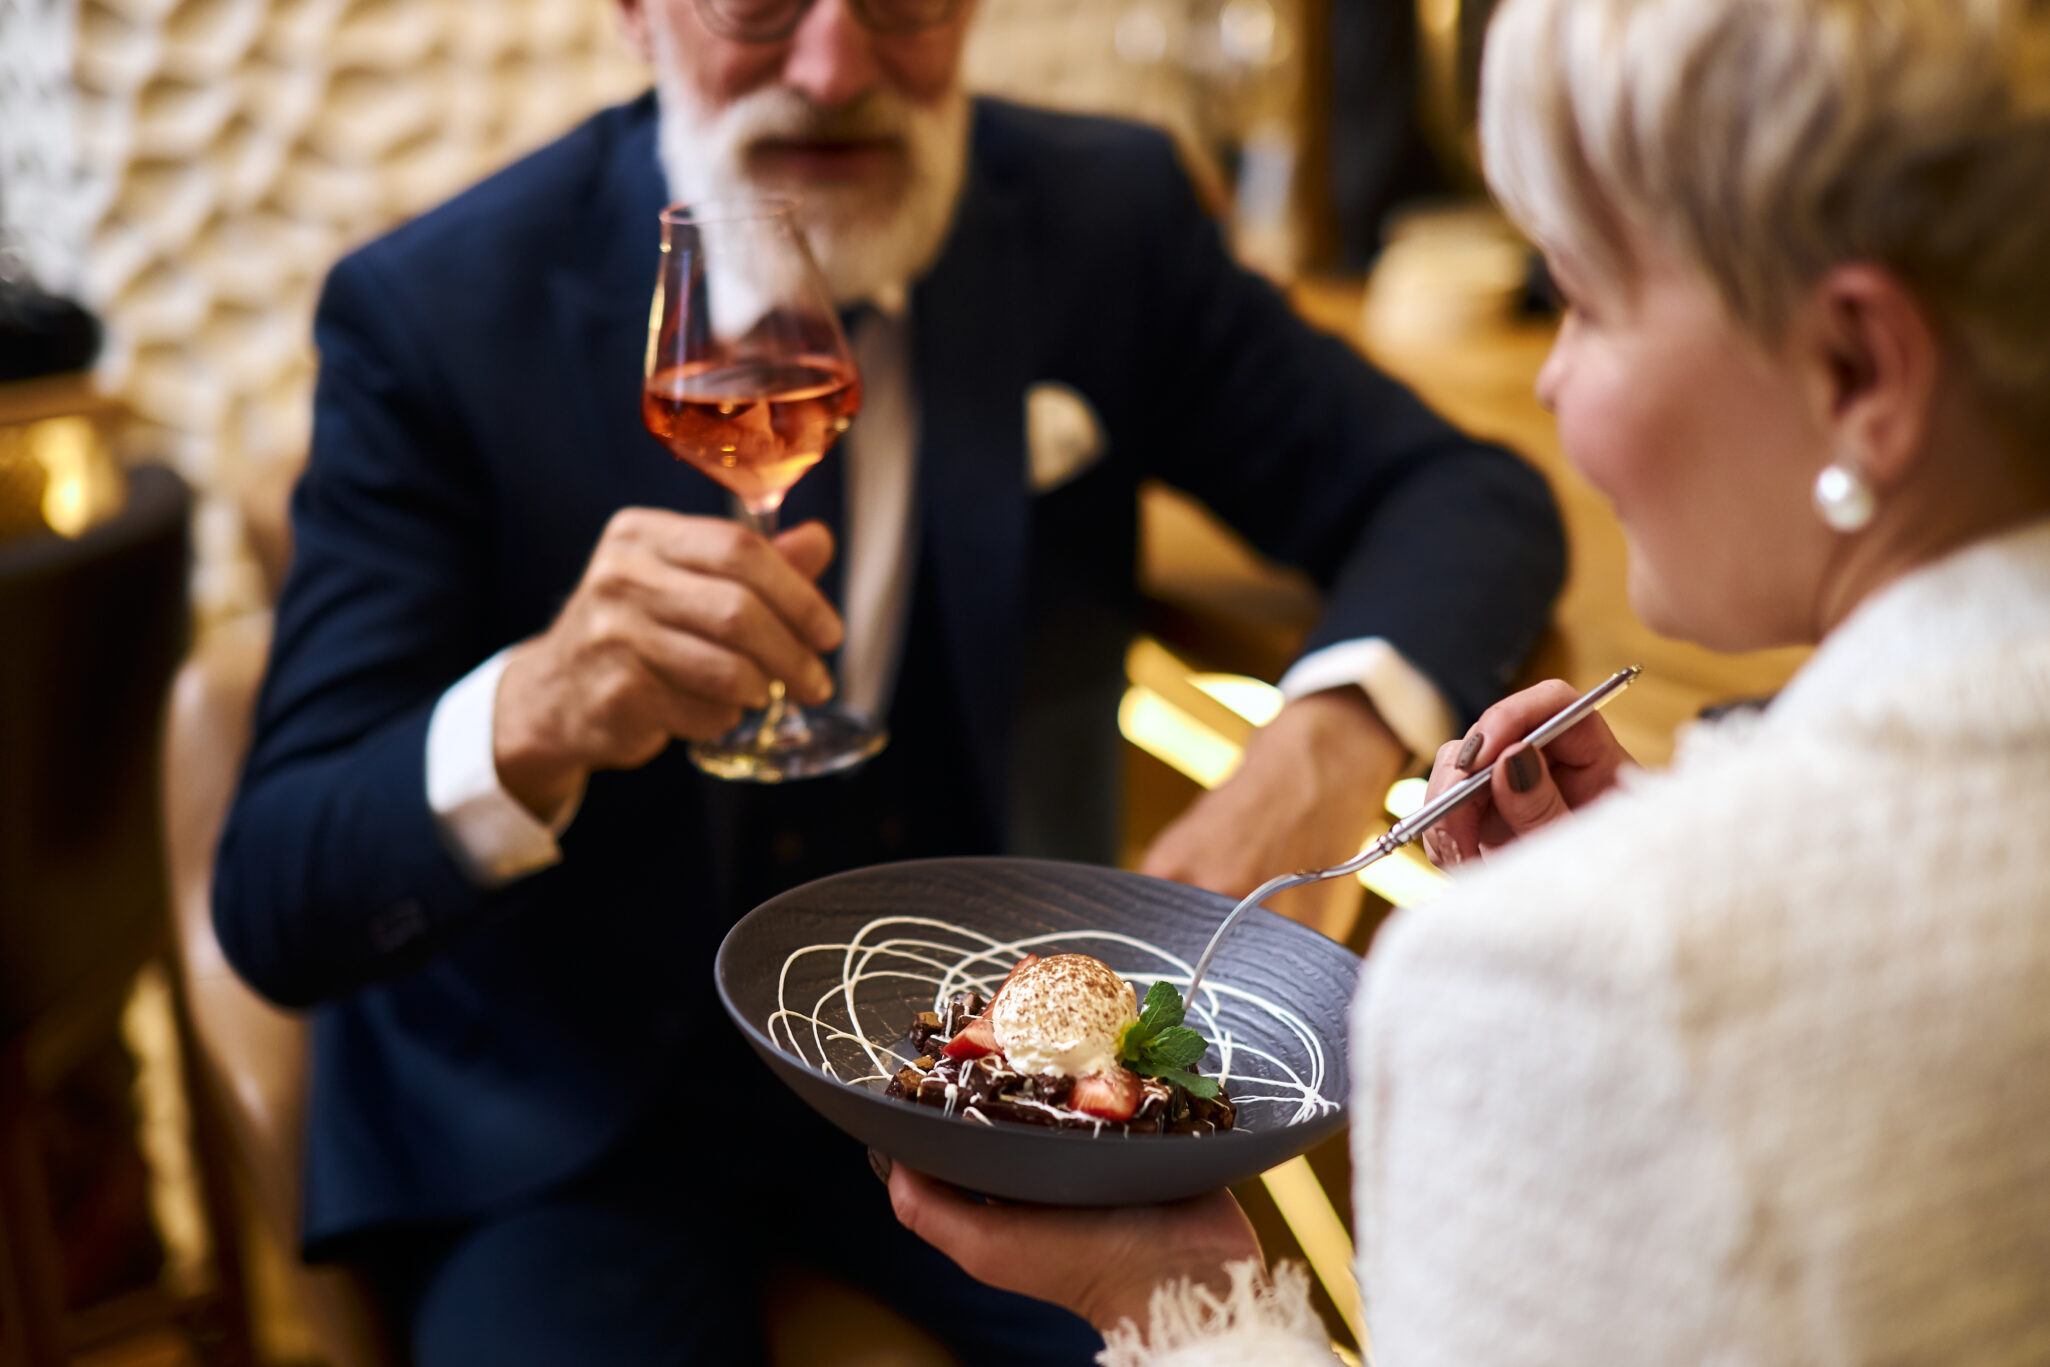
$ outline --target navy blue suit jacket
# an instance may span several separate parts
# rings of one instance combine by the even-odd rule
[[[223,946],[248,981],[280,1003],[316,1008],[305,1220],[309,1246],[387,1222],[461,1217],[559,1180],[596,1160],[684,1063],[686,1044],[718,1018],[708,965],[732,912],[707,891],[715,855],[707,785],[675,748],[638,772],[596,774],[556,866],[494,892],[471,885],[438,839],[423,786],[427,721],[442,691],[498,648],[542,630],[576,583],[609,515],[628,504],[723,515],[722,492],[666,455],[638,425],[640,370],[663,198],[650,97],[617,109],[338,264],[315,320],[322,358],[311,461],[294,499],[296,545],[248,767],[218,854],[216,917]],[[1389,639],[1470,715],[1501,693],[1540,629],[1563,572],[1561,534],[1543,481],[1508,454],[1462,437],[1338,341],[1306,329],[1272,288],[1233,266],[1164,137],[1131,125],[979,103],[968,180],[944,255],[912,292],[924,583],[959,711],[956,730],[995,845],[1085,856],[1111,848],[1061,812],[1108,825],[1122,652],[1132,630],[1137,486],[1157,476],[1202,498],[1271,556],[1306,567],[1329,591],[1311,647],[1370,634]],[[1063,381],[1091,401],[1109,437],[1106,457],[1055,491],[1033,495],[1027,477],[1024,393],[1040,380]]]

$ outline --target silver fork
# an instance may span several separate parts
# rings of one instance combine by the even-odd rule
[[[1410,843],[1489,785],[1494,763],[1448,789],[1394,826],[1351,859],[1327,868],[1295,871],[1268,880],[1239,902],[1216,928],[1194,969],[1183,999],[1193,1007],[1197,987],[1203,979],[1225,935],[1246,911],[1279,891],[1356,873]],[[1616,673],[1545,721],[1523,738],[1524,743],[1538,750],[1613,699],[1639,677],[1642,667],[1633,665]]]

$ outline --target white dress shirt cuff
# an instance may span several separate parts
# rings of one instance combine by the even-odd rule
[[[442,841],[474,884],[497,888],[561,860],[558,838],[572,821],[584,793],[581,784],[549,822],[540,822],[500,784],[494,757],[495,701],[510,651],[500,651],[448,689],[436,705],[427,735],[426,780],[428,801]]]
[[[1380,638],[1363,638],[1326,646],[1298,660],[1281,679],[1279,688],[1286,702],[1331,688],[1353,685],[1362,688],[1390,731],[1417,757],[1427,763],[1439,747],[1456,734],[1456,715],[1436,686],[1387,641]]]

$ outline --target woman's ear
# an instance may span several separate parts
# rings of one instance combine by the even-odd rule
[[[618,0],[620,15],[621,32],[629,46],[643,62],[653,62],[653,48],[648,29],[648,18],[645,7],[649,0]]]
[[[1818,376],[1823,412],[1819,414],[1832,460],[1850,462],[1875,487],[1882,490],[1901,481],[1925,446],[1938,393],[1941,351],[1936,330],[1915,294],[1893,272],[1870,264],[1846,264],[1827,271],[1813,287],[1797,327]]]

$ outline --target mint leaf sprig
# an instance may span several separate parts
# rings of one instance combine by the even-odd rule
[[[1192,1095],[1204,1099],[1214,1098],[1220,1090],[1216,1080],[1190,1071],[1201,1060],[1209,1045],[1200,1033],[1182,1024],[1186,1011],[1179,992],[1165,980],[1155,982],[1144,997],[1138,1021],[1126,1030],[1120,1048],[1120,1062],[1133,1072],[1178,1084]]]

